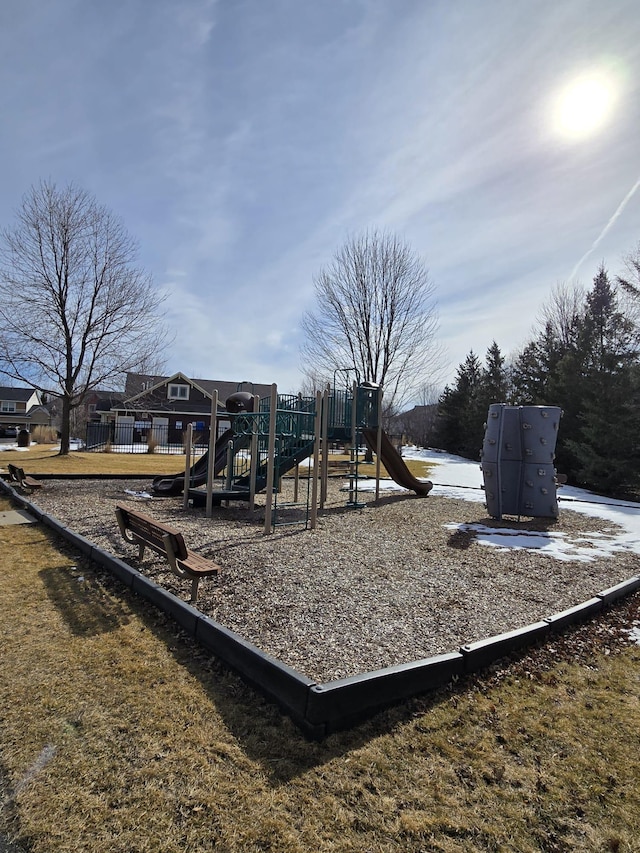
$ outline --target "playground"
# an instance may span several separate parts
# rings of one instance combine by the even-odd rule
[[[249,391],[239,390],[225,401],[224,427],[221,431],[217,391],[212,397],[211,418],[217,425],[210,433],[208,451],[198,455],[191,467],[170,476],[159,476],[153,479],[152,490],[157,497],[183,494],[183,506],[205,506],[210,518],[212,506],[241,500],[254,509],[256,494],[266,493],[265,533],[270,533],[278,525],[277,508],[282,478],[294,471],[297,487],[301,463],[306,463],[307,492],[303,502],[298,500],[299,490],[295,488],[293,503],[285,501],[286,506],[305,504],[305,525],[315,529],[318,511],[322,509],[326,499],[331,447],[338,442],[349,445],[351,454],[349,504],[358,507],[360,445],[366,444],[376,459],[376,482],[383,467],[395,482],[421,496],[429,494],[431,483],[413,476],[382,427],[382,389],[370,383],[354,383],[350,388],[342,390],[328,386],[311,397],[280,395],[275,384],[271,388],[270,398],[261,399]],[[193,445],[193,430],[190,424],[186,430],[185,449],[187,457],[191,456]],[[224,483],[217,480],[224,471]]]
[[[257,495],[255,512],[250,514],[244,501],[213,507],[210,520],[204,506],[184,509],[182,495],[166,498],[155,497],[144,480],[51,480],[34,498],[37,505],[95,544],[129,563],[182,600],[188,600],[189,584],[172,574],[165,560],[151,553],[138,563],[136,550],[122,540],[113,510],[120,500],[181,531],[188,547],[221,565],[219,576],[201,581],[197,609],[306,676],[322,682],[449,652],[466,643],[517,628],[589,599],[598,592],[637,574],[637,555],[624,550],[588,563],[578,558],[555,559],[542,549],[484,548],[469,527],[476,525],[507,534],[514,522],[489,519],[482,498],[479,470],[476,490],[455,482],[454,497],[431,493],[426,499],[404,490],[382,491],[378,503],[361,482],[362,507],[348,507],[349,481],[345,476],[329,478],[327,500],[314,530],[295,524],[278,526],[272,535],[264,535],[266,495]],[[520,534],[536,534],[549,543],[559,536],[588,548],[589,538],[605,541],[612,531],[612,522],[563,509],[558,520],[528,519],[519,525]],[[282,479],[281,503],[293,504],[294,477]],[[304,507],[286,512],[304,518]]]
[[[191,457],[191,436],[188,431],[184,470],[147,479],[51,480],[35,494],[36,506],[56,524],[82,538],[81,547],[111,556],[117,573],[171,613],[196,636],[199,630],[211,633],[210,647],[215,651],[222,635],[232,648],[225,659],[232,661],[243,644],[251,644],[251,664],[270,672],[258,682],[274,697],[281,697],[273,676],[293,683],[292,714],[315,732],[347,721],[337,705],[308,713],[307,692],[313,688],[400,668],[387,695],[391,702],[418,690],[412,668],[418,661],[425,690],[459,672],[483,666],[510,648],[541,638],[555,625],[565,625],[568,611],[584,603],[594,613],[619,592],[600,594],[636,577],[637,548],[613,545],[603,560],[597,547],[614,539],[611,520],[566,509],[558,519],[555,488],[542,461],[533,462],[534,474],[510,479],[530,489],[529,476],[540,477],[540,493],[553,517],[517,518],[519,536],[540,537],[546,546],[520,547],[514,560],[511,520],[487,516],[480,466],[472,465],[475,477],[472,483],[455,482],[455,471],[470,468],[463,459],[451,466],[453,490],[435,496],[432,481],[415,475],[381,428],[381,395],[375,386],[354,384],[349,394],[318,393],[314,399],[282,398],[274,387],[267,405],[242,390],[227,400],[228,422],[211,436],[208,452]],[[329,478],[329,446],[339,438],[349,441],[351,457],[345,474]],[[152,526],[145,553],[142,540],[129,537],[119,503]],[[176,563],[181,556],[208,569],[200,584],[190,584]],[[365,443],[373,453],[375,475],[362,479],[360,447]],[[481,529],[503,539],[505,547],[494,548],[489,559],[477,533]],[[546,436],[539,441],[526,422],[526,443],[552,453]],[[379,702],[360,691],[359,702],[363,711]],[[503,475],[492,462],[493,480]],[[548,410],[532,412],[544,416],[549,429]],[[481,646],[492,637],[493,649]]]

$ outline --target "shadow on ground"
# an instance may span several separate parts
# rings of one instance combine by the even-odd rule
[[[129,621],[128,611],[123,602],[106,591],[97,580],[93,568],[84,561],[79,561],[73,566],[58,566],[44,569],[39,572],[45,590],[52,603],[61,614],[73,635],[86,637],[114,631]]]

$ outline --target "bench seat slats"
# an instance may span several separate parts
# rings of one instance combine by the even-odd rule
[[[22,468],[9,463],[8,468],[11,481],[17,483],[22,489],[31,490],[42,487],[43,483],[26,474]]]
[[[139,544],[139,559],[142,559],[145,548],[149,547],[157,553],[167,558],[173,572],[180,577],[189,577],[192,581],[192,602],[197,599],[198,584],[201,577],[216,575],[221,570],[217,564],[187,549],[184,538],[180,532],[148,516],[122,504],[116,504],[116,515],[123,538],[131,544]]]

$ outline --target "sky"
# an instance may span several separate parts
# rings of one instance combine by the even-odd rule
[[[166,374],[181,371],[192,377],[277,384],[283,392],[297,392],[303,379],[301,316],[317,306],[313,280],[346,240],[370,228],[398,234],[428,266],[440,320],[438,340],[446,355],[437,382],[450,382],[470,349],[483,359],[494,339],[507,356],[526,344],[542,305],[559,281],[589,286],[601,262],[614,277],[640,242],[640,7],[636,0],[218,0],[3,0],[0,11],[0,227],[10,226],[25,193],[42,179],[81,186],[119,217],[140,245],[139,261],[163,295],[174,340],[164,353]]]

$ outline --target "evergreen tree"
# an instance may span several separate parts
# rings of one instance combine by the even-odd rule
[[[575,348],[566,352],[554,366],[548,376],[546,397],[538,401],[537,404],[557,405],[561,407],[563,413],[556,446],[556,457],[555,464],[558,471],[566,475],[571,481],[575,481],[575,474],[578,464],[571,440],[578,436],[580,431],[580,414],[582,410],[587,380],[584,370],[582,352]]]
[[[515,405],[553,405],[554,403],[550,398],[552,393],[549,387],[550,377],[557,366],[563,355],[562,347],[550,324],[547,323],[539,335],[527,344],[515,360],[512,371],[512,394]]]
[[[496,341],[489,346],[483,368],[472,350],[458,369],[454,383],[446,388],[439,401],[437,432],[438,445],[444,449],[474,459],[479,457],[488,407],[495,402],[511,402],[517,405],[557,405],[564,411],[556,448],[556,467],[572,481],[604,493],[637,495],[640,489],[640,327],[638,306],[640,285],[618,279],[619,290],[612,284],[605,268],[601,266],[587,295],[579,288],[557,287],[543,311],[539,331],[525,346],[509,371]],[[640,269],[638,258],[632,273]]]
[[[553,289],[547,302],[541,309],[538,322],[539,330],[532,340],[528,342],[516,360],[512,371],[513,397],[515,403],[522,405],[564,405],[558,394],[564,390],[554,382],[564,359],[575,352],[584,311],[585,294],[582,288],[558,283]]]
[[[575,431],[572,424],[566,446],[574,458],[576,479],[582,484],[606,493],[630,492],[636,487],[640,471],[638,388],[637,355],[633,323],[619,311],[617,295],[605,269],[601,267],[594,279],[593,288],[588,294],[585,315],[581,325],[576,362],[580,369],[565,377],[565,388],[570,382],[579,402],[575,417]]]
[[[502,402],[508,402],[511,396],[510,387],[510,376],[505,364],[505,360],[495,339],[488,349],[485,360],[485,366],[482,371],[478,399],[479,408],[485,410],[485,416],[490,404]]]
[[[482,375],[481,364],[474,352],[470,351],[465,360],[458,368],[454,387],[447,386],[440,398],[438,410],[438,421],[436,429],[437,443],[442,449],[468,458],[479,459],[482,442],[482,435],[478,438],[478,420],[485,417],[479,414],[479,393]]]

